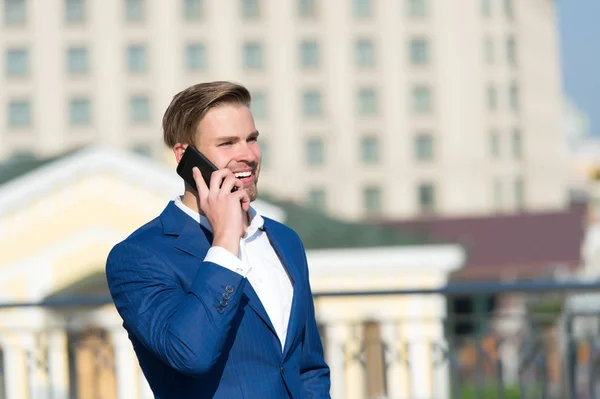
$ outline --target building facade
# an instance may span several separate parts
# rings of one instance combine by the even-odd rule
[[[161,141],[161,117],[175,92],[198,82],[221,79],[243,82],[253,93],[253,109],[265,158],[261,187],[281,198],[306,202],[349,220],[370,217],[412,217],[424,214],[456,215],[561,208],[567,199],[559,62],[555,3],[547,0],[468,0],[459,2],[448,0],[292,0],[171,1],[151,0],[5,0],[0,11],[0,52],[4,56],[0,78],[0,160],[35,155],[50,155],[92,143],[132,149],[174,163]]]

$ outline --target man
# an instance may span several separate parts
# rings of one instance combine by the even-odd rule
[[[194,167],[195,188],[185,184],[185,193],[168,204],[160,216],[140,228],[113,249],[108,256],[106,274],[111,294],[132,343],[142,369],[156,397],[161,399],[182,398],[329,398],[329,369],[324,360],[323,351],[316,323],[304,248],[297,234],[282,224],[257,214],[249,203],[256,199],[261,160],[258,136],[250,110],[250,94],[245,87],[228,82],[212,82],[192,86],[174,97],[163,118],[164,140],[171,147],[178,163],[188,145],[193,145],[218,167],[207,187],[198,169]]]

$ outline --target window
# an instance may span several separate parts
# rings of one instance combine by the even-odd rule
[[[481,2],[481,11],[484,16],[489,17],[490,17],[492,13],[491,6],[491,0],[480,0]]]
[[[315,189],[311,189],[308,194],[308,205],[312,208],[321,211],[326,211],[326,193],[324,189],[320,188]]]
[[[151,158],[152,157],[154,152],[152,147],[149,145],[141,144],[137,144],[139,145],[135,145],[132,149],[133,152],[140,155]]]
[[[86,13],[85,0],[65,0],[65,17],[66,21],[71,23],[76,22],[81,22],[85,21]]]
[[[408,0],[408,7],[409,15],[412,17],[425,17],[427,12],[426,7],[425,0]]]
[[[251,18],[256,18],[260,16],[260,7],[259,0],[242,0],[242,13],[243,17],[248,19]]]
[[[70,125],[75,126],[88,125],[91,121],[91,110],[90,101],[88,98],[80,97],[75,97],[70,100],[69,109],[69,113]]]
[[[514,184],[514,188],[515,204],[517,209],[523,209],[525,205],[525,184],[522,177],[517,177],[515,180]]]
[[[518,111],[520,107],[519,94],[519,89],[516,83],[512,83],[510,88],[509,91],[509,100],[510,106],[513,111]]]
[[[126,12],[126,20],[132,22],[136,22],[143,21],[145,17],[145,7],[144,0],[125,0]]]
[[[376,215],[380,213],[382,208],[382,199],[381,188],[374,186],[369,186],[363,189],[363,204],[366,215]]]
[[[203,0],[183,0],[183,8],[184,18],[189,21],[194,21],[201,20],[203,15]]]
[[[316,17],[317,12],[316,7],[315,0],[298,0],[298,13],[300,17],[305,18],[312,18]]]
[[[359,18],[362,18],[371,17],[373,12],[372,8],[372,4],[371,0],[353,0],[354,11],[354,15]]]
[[[492,130],[489,134],[490,154],[492,158],[496,158],[496,159],[500,157],[501,149],[500,139],[500,135],[497,130]]]
[[[493,40],[489,37],[487,37],[484,42],[484,50],[485,60],[488,65],[492,65],[494,62],[494,45]]]
[[[508,63],[512,66],[516,65],[517,61],[516,48],[516,43],[514,38],[510,36],[507,40],[506,44],[507,58]]]
[[[147,61],[148,63],[148,57],[147,50],[145,45],[132,45],[127,48],[127,58],[128,68],[129,72],[134,73],[139,73],[146,72],[148,68]]]
[[[24,25],[26,21],[26,5],[25,0],[4,0],[4,21],[6,25]]]
[[[413,110],[417,113],[427,113],[431,112],[432,106],[431,93],[429,87],[418,86],[413,89]]]
[[[491,83],[487,88],[487,105],[489,110],[496,110],[498,106],[497,91],[495,87]]]
[[[319,48],[318,43],[314,40],[305,40],[301,42],[300,51],[300,62],[302,67],[307,68],[311,68],[318,67],[320,62],[319,59]]]
[[[259,118],[263,118],[267,116],[267,98],[266,93],[262,92],[256,92],[252,94],[251,107],[251,111],[254,117]]]
[[[322,115],[323,111],[322,97],[320,92],[314,90],[310,90],[303,93],[303,115],[309,117],[313,117]]]
[[[374,115],[378,113],[378,105],[377,94],[374,89],[366,88],[368,89],[360,89],[358,93],[358,111],[359,115]]]
[[[431,134],[425,133],[420,133],[415,138],[414,144],[415,158],[419,161],[430,161],[434,158],[433,138]]]
[[[410,40],[410,59],[413,65],[426,65],[429,61],[429,48],[427,40],[423,38],[419,38]]]
[[[204,70],[206,67],[206,50],[204,44],[200,43],[191,43],[186,46],[186,53],[185,57],[186,67],[189,71],[195,71]]]
[[[370,67],[374,66],[375,62],[374,57],[374,45],[372,41],[367,39],[361,39],[356,42],[355,47],[355,61],[357,66],[362,67]]]
[[[364,163],[369,164],[376,164],[379,160],[379,141],[377,137],[370,135],[371,136],[366,136],[361,139],[361,158]]]
[[[135,95],[130,98],[130,122],[137,124],[140,123],[146,123],[150,121],[150,102],[148,97],[144,95]]]
[[[420,211],[423,213],[433,212],[435,209],[436,198],[435,197],[435,187],[430,183],[423,183],[418,186],[418,199]]]
[[[518,160],[522,159],[522,135],[520,130],[516,128],[513,132],[512,139],[512,149],[514,158]]]
[[[512,19],[514,18],[514,12],[513,1],[511,0],[504,0],[504,6],[505,16],[506,14],[507,18]]]
[[[498,210],[502,209],[503,203],[502,185],[502,181],[498,178],[495,178],[493,182],[493,201],[495,209]]]
[[[31,126],[31,105],[29,101],[21,100],[16,100],[10,102],[8,106],[8,120],[10,128],[25,128]]]
[[[67,69],[69,74],[74,75],[82,75],[87,73],[89,65],[88,56],[88,49],[81,47],[72,47],[67,50]]]
[[[309,138],[306,142],[306,163],[309,165],[323,165],[325,160],[324,147],[324,141],[320,138]]]
[[[261,69],[263,66],[263,54],[262,45],[257,42],[249,42],[244,45],[244,64],[245,68],[250,69]]]
[[[8,76],[13,77],[21,77],[29,75],[29,53],[27,49],[21,48],[13,48],[7,50],[6,55],[6,72]]]

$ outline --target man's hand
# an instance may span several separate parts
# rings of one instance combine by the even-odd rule
[[[206,184],[198,168],[194,166],[193,174],[199,196],[199,208],[209,221],[213,229],[214,236],[213,245],[223,247],[238,257],[239,251],[239,241],[245,232],[243,222],[250,205],[250,199],[243,186],[242,182],[228,169],[223,169],[213,172],[210,181],[210,189]],[[233,187],[237,187],[237,191],[231,192]]]

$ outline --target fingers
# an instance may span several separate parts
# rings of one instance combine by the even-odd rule
[[[240,180],[235,177],[233,173],[229,174],[231,175],[228,174],[225,179],[222,183],[221,188],[222,193],[228,193],[232,192],[233,188],[237,187],[238,190],[242,188],[243,184]]]
[[[232,172],[228,169],[221,169],[212,173],[210,181],[210,192],[216,195],[220,191],[223,183],[226,178],[231,177],[235,178]]]
[[[244,211],[248,211],[250,206],[250,198],[248,194],[245,189],[240,189],[240,190],[234,193],[235,197],[239,200],[242,207]]]
[[[209,191],[207,186],[198,167],[194,167],[192,170],[194,180],[195,180],[197,190],[199,194],[200,198],[204,198],[207,196]]]

